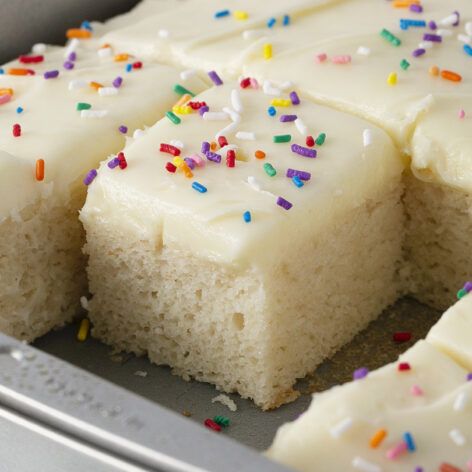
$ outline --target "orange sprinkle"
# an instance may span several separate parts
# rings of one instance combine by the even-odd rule
[[[189,166],[184,162],[181,167],[182,171],[183,171],[185,176],[188,178],[193,178],[193,174]]]
[[[440,70],[437,66],[431,66],[429,69],[429,73],[431,76],[435,76],[435,77],[439,76]]]
[[[19,75],[17,76],[24,75],[34,75],[34,71],[30,70],[32,69],[20,68],[11,68],[8,70],[8,74],[13,75]]]
[[[5,95],[13,95],[14,92],[12,88],[0,88],[0,96]]]
[[[71,28],[66,31],[66,37],[69,39],[75,38],[80,39],[87,39],[91,37],[92,35],[91,31],[85,29],[77,28]]]
[[[257,150],[255,153],[255,157],[258,159],[264,159],[266,156],[265,152],[261,150]]]
[[[392,4],[393,7],[396,8],[407,8],[412,5],[420,5],[420,1],[418,0],[395,0]]]
[[[215,142],[211,142],[210,145],[210,149],[213,151],[217,149],[217,143]]]
[[[441,77],[447,80],[455,82],[459,82],[462,80],[462,76],[452,71],[447,70],[443,70],[442,72],[441,70]]]
[[[387,435],[387,434],[386,430],[382,429],[380,429],[371,437],[370,442],[370,447],[372,448],[376,448],[380,445]]]
[[[117,62],[121,62],[126,61],[129,59],[130,55],[126,53],[122,53],[120,54],[116,54],[114,57],[114,61]]]
[[[180,99],[175,103],[174,107],[180,107],[187,103],[192,98],[190,94],[183,94]]]
[[[44,179],[44,160],[42,159],[37,159],[36,164],[36,180],[41,181]]]
[[[92,81],[92,82],[89,83],[90,87],[91,87],[98,91],[98,89],[102,88],[103,86],[103,85],[97,82]]]
[[[101,45],[99,49],[110,48],[111,48],[111,45],[108,43],[103,43],[105,44]]]

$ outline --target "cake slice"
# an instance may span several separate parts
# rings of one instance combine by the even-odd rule
[[[0,193],[2,204],[0,267],[0,330],[18,338],[31,340],[64,323],[76,314],[80,296],[87,293],[84,258],[81,252],[83,231],[78,219],[78,211],[83,205],[85,194],[84,177],[88,182],[93,174],[87,175],[102,159],[124,147],[126,136],[136,129],[149,125],[165,114],[181,96],[172,90],[180,81],[179,70],[165,65],[146,63],[126,74],[124,64],[111,58],[101,59],[96,54],[79,47],[75,52],[76,57],[67,59],[74,67],[63,68],[64,50],[47,47],[45,52],[27,55],[26,61],[40,57],[40,62],[15,61],[4,67],[5,74],[0,75],[0,157],[2,168],[11,169],[0,174]],[[206,86],[196,77],[188,79],[185,86],[197,93]]]
[[[295,421],[281,427],[268,453],[270,457],[300,471],[335,470],[387,471],[409,471],[419,467],[423,470],[465,470],[466,465],[471,466],[470,442],[472,438],[472,412],[471,408],[472,386],[469,372],[428,342],[420,341],[396,362],[371,373],[365,377],[314,396],[308,411]],[[472,297],[467,298],[452,307],[427,338],[442,346],[443,333],[451,339],[450,332],[444,329],[445,320],[449,327],[452,319],[468,317],[470,325]]]
[[[114,160],[102,164],[97,177],[90,187],[81,218],[87,233],[88,275],[93,296],[89,312],[95,336],[116,348],[147,355],[154,363],[171,365],[177,374],[216,384],[218,388],[251,398],[264,409],[274,408],[296,397],[293,385],[362,329],[399,295],[397,269],[401,254],[403,217],[401,203],[403,166],[387,134],[359,119],[311,103],[291,89],[275,98],[265,95],[253,82],[222,84],[203,93],[148,130],[124,150],[128,165],[124,170],[113,168]]]

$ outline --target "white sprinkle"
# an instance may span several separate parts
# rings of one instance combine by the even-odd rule
[[[458,18],[457,14],[454,13],[444,18],[438,22],[439,25],[444,26],[451,26],[455,23],[457,22]]]
[[[185,146],[184,145],[181,141],[177,140],[172,140],[171,139],[170,144],[180,149],[181,150],[183,150]]]
[[[273,86],[271,82],[267,80],[265,80],[262,85],[263,93],[267,95],[278,96],[280,95],[282,91],[278,88]]]
[[[148,373],[145,371],[144,371],[139,370],[134,372],[134,375],[141,377],[147,377]]]
[[[112,56],[112,51],[111,47],[102,47],[97,50],[97,53],[98,57],[102,58],[106,58]]]
[[[463,446],[466,442],[466,440],[462,433],[459,429],[454,429],[449,432],[449,435],[452,441],[458,446]]]
[[[217,141],[220,136],[228,136],[234,132],[238,125],[238,122],[233,122],[231,123],[216,133],[215,138]]]
[[[253,176],[248,176],[247,181],[248,183],[254,190],[259,191],[261,190],[261,187],[259,183],[255,177]]]
[[[308,136],[308,129],[304,122],[303,122],[301,118],[297,117],[295,121],[294,122],[297,129],[301,135],[305,137]]]
[[[435,33],[440,36],[443,37],[451,37],[453,34],[454,33],[450,30],[444,29],[437,29]]]
[[[243,107],[239,90],[235,89],[234,88],[231,92],[231,100],[232,106],[236,112],[240,113],[243,111]]]
[[[98,94],[103,97],[110,96],[114,96],[118,94],[119,89],[114,87],[100,87],[98,90]]]
[[[472,37],[465,34],[459,34],[457,37],[458,41],[460,41],[466,44],[471,44],[472,42]]]
[[[226,120],[230,117],[227,113],[223,112],[205,112],[203,115],[203,119],[207,121],[219,121]]]
[[[363,46],[359,46],[357,50],[357,54],[363,56],[369,56],[371,53],[371,49],[367,47]]]
[[[252,132],[238,131],[235,136],[237,139],[244,140],[249,140],[253,141],[256,140],[256,136],[254,132]]]
[[[236,404],[231,398],[224,394],[220,394],[212,399],[212,403],[218,402],[228,407],[230,409],[229,410],[233,412],[237,410],[237,406]]]
[[[364,129],[363,134],[363,143],[364,147],[367,147],[371,145],[373,140],[372,130],[370,129]]]
[[[160,38],[162,39],[166,39],[170,36],[170,32],[168,30],[164,29],[160,29],[158,32],[159,39]]]
[[[360,457],[355,457],[352,461],[352,465],[355,469],[360,470],[364,472],[382,472],[382,468],[379,466],[364,459]]]
[[[456,397],[453,406],[454,411],[462,411],[467,405],[469,401],[469,396],[467,392],[460,392]]]
[[[348,417],[347,417],[342,420],[332,427],[330,428],[330,432],[331,436],[335,438],[339,438],[351,428],[353,424],[353,422],[352,418]]]
[[[262,30],[245,30],[242,32],[242,36],[244,40],[250,40],[262,37],[266,35],[266,31]]]
[[[81,118],[101,118],[105,117],[108,113],[108,110],[97,110],[90,109],[86,110],[81,110]]]
[[[80,302],[81,306],[84,310],[89,311],[89,307],[88,300],[85,296],[81,296],[80,298]]]
[[[138,139],[143,136],[145,135],[145,131],[141,129],[137,128],[133,133],[133,137],[134,139]]]
[[[185,81],[192,77],[196,75],[196,70],[192,69],[188,69],[181,72],[180,73],[180,78]]]
[[[235,111],[232,108],[228,107],[223,107],[222,111],[223,111],[228,114],[233,122],[239,123],[241,120],[241,116]]]
[[[47,48],[46,44],[42,43],[35,43],[32,48],[32,52],[35,54],[43,54],[45,53]]]
[[[69,90],[74,90],[84,88],[88,86],[88,82],[84,80],[79,79],[75,79],[70,81],[68,87]]]
[[[433,48],[433,42],[429,41],[423,41],[418,44],[418,47],[421,49],[429,49]]]
[[[218,150],[218,154],[219,153],[223,155],[226,154],[227,151],[232,150],[236,151],[236,150],[240,148],[237,145],[233,144],[229,144],[227,145],[222,147]]]
[[[472,22],[467,22],[465,25],[465,32],[470,36],[472,36]]]
[[[68,59],[68,58],[71,53],[76,51],[80,43],[79,39],[77,38],[72,38],[67,45],[65,49],[64,56],[64,58]]]
[[[292,81],[286,81],[276,85],[283,91],[287,90],[288,89],[293,87],[294,85]]]

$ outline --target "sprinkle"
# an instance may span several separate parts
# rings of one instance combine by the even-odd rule
[[[317,154],[317,152],[315,149],[311,149],[301,146],[297,144],[292,144],[291,147],[292,152],[307,158],[316,158]]]
[[[369,443],[371,448],[376,448],[380,446],[380,445],[387,435],[387,431],[384,429],[380,429],[372,436]]]
[[[133,69],[141,69],[143,67],[143,63],[141,61],[137,61],[132,64]]]
[[[86,186],[90,185],[97,176],[97,170],[95,169],[91,169],[86,175],[83,181]]]
[[[216,19],[222,18],[226,17],[230,15],[230,10],[226,9],[227,10],[222,10],[215,12],[214,17]]]
[[[276,18],[272,18],[274,17],[270,18],[267,22],[267,26],[268,28],[272,28],[276,23]]]
[[[244,20],[248,19],[249,14],[245,11],[243,11],[237,10],[233,12],[233,16],[238,20]]]
[[[263,56],[265,60],[267,60],[271,59],[273,55],[272,45],[273,44],[267,43],[263,45]]]
[[[201,184],[195,181],[195,182],[192,183],[192,188],[198,192],[201,193],[205,193],[207,192],[207,188]]]
[[[472,373],[468,373],[466,377],[467,382],[468,381],[472,381]]]
[[[221,416],[218,415],[213,418],[213,421],[219,425],[223,427],[227,427],[230,425],[230,421],[227,417]]]
[[[293,92],[290,92],[289,96],[293,106],[294,104],[295,106],[300,104],[300,99],[296,91],[291,91]]]
[[[408,30],[410,26],[411,27],[426,27],[427,25],[426,21],[422,20],[402,19],[400,19],[400,28],[403,30]]]
[[[35,73],[33,70],[25,68],[12,68],[8,69],[8,74],[11,75],[21,76],[30,75],[35,75]]]
[[[225,136],[222,135],[218,137],[218,144],[220,147],[220,148],[228,145],[228,142]]]
[[[436,66],[431,66],[428,71],[431,76],[439,76],[440,71],[438,67]]]
[[[267,111],[270,117],[271,116],[275,116],[277,112],[276,111],[275,107],[274,106],[270,106]]]
[[[196,166],[196,162],[191,158],[189,157],[187,157],[183,159],[185,163],[189,168],[190,170],[194,170]]]
[[[24,55],[20,55],[18,60],[20,61],[18,62],[25,64],[36,63],[40,63],[44,61],[44,56],[42,55],[36,55],[32,56]]]
[[[107,46],[102,46],[104,47],[100,47],[97,51],[97,54],[99,58],[104,58],[111,57],[112,55],[112,51],[111,47]]]
[[[464,44],[463,48],[466,54],[469,54],[467,55],[472,56],[472,46],[468,44]]]
[[[442,72],[441,70],[441,77],[447,80],[455,82],[459,82],[462,80],[462,76],[452,71],[447,70],[443,70]]]
[[[276,203],[284,209],[286,210],[290,210],[292,207],[294,205],[282,197],[279,196],[277,199]]]
[[[255,157],[258,159],[264,159],[266,156],[265,152],[261,150],[256,150],[255,153]]]
[[[227,151],[226,159],[226,163],[227,167],[232,168],[236,167],[235,166],[236,155],[234,150],[231,149]]]
[[[317,54],[316,54],[314,59],[316,63],[322,63],[326,61],[327,59],[327,54],[325,53],[319,53]]]
[[[89,86],[94,89],[98,91],[99,89],[103,87],[103,85],[102,84],[95,81],[91,81],[90,83],[89,81]]]
[[[462,446],[466,443],[466,439],[462,433],[459,429],[454,429],[449,432],[449,435],[452,441],[458,446]]]
[[[453,406],[454,411],[463,411],[469,402],[469,397],[468,393],[464,391],[465,392],[460,392],[456,397]]]
[[[306,136],[308,135],[308,129],[304,122],[303,123],[302,119],[297,117],[297,118],[294,123],[295,123],[295,125],[300,134],[305,137]]]
[[[290,16],[286,14],[283,17],[282,22],[283,26],[288,26],[290,23]]]
[[[86,29],[73,28],[66,30],[66,36],[69,40],[74,38],[79,39],[89,39],[92,35],[90,31]]]
[[[132,64],[126,64],[125,69],[125,71],[129,73],[130,72],[132,71]]]
[[[423,7],[420,5],[416,4],[412,4],[409,6],[409,10],[412,12],[418,13],[422,13],[423,11]]]
[[[364,378],[368,376],[369,371],[366,367],[362,367],[360,368],[355,370],[353,374],[353,380],[359,380]]]
[[[111,169],[113,169],[120,165],[120,159],[119,161],[118,157],[113,157],[107,164],[107,166]]]
[[[406,59],[402,59],[401,63],[400,61],[400,66],[403,70],[407,70],[410,66],[410,64]]]
[[[162,152],[170,154],[174,156],[178,156],[181,154],[181,150],[177,147],[170,144],[165,143],[161,143],[160,146],[159,151]]]
[[[72,70],[74,67],[74,63],[70,61],[65,61],[63,65],[63,67],[67,70]]]
[[[354,423],[352,418],[351,417],[347,417],[342,420],[332,427],[331,427],[329,431],[332,437],[336,438],[336,439],[340,437],[346,433],[352,427]]]
[[[439,21],[439,25],[444,26],[457,26],[459,25],[460,17],[459,13],[456,10],[455,12]]]
[[[228,120],[229,116],[226,112],[212,112],[206,111],[202,116],[204,120],[209,121],[219,121]]]
[[[290,142],[291,140],[291,135],[289,134],[285,134],[287,135],[277,135],[273,136],[273,142],[276,143],[283,143]]]
[[[52,70],[50,71],[46,71],[43,75],[44,79],[48,79],[57,78],[59,75],[59,71],[57,70]]]
[[[77,340],[81,342],[84,342],[87,338],[89,330],[90,325],[90,321],[86,318],[85,318],[81,320],[80,326],[77,335]]]
[[[4,95],[0,95],[0,105],[2,105],[10,101],[12,96],[13,95],[6,94],[2,94]]]
[[[211,71],[207,73],[209,77],[216,86],[219,86],[223,84],[223,82],[219,76],[216,72],[217,71]]]
[[[304,186],[304,184],[302,180],[297,176],[294,176],[292,179],[292,181],[296,187],[300,188]]]
[[[269,163],[264,163],[263,168],[266,173],[269,177],[274,177],[276,174],[277,173],[275,168]]]
[[[385,455],[387,459],[391,460],[395,460],[396,459],[401,455],[405,453],[408,449],[407,444],[403,441],[402,441],[388,450]]]
[[[81,110],[81,118],[101,118],[105,117],[108,113],[108,111],[106,110],[89,110],[83,109],[85,110]]]
[[[426,52],[427,51],[423,48],[417,48],[412,52],[412,56],[415,57],[419,57],[425,54]]]
[[[382,468],[379,466],[362,458],[358,456],[352,460],[352,467],[363,472],[382,472]]]
[[[188,69],[181,72],[180,73],[180,78],[185,81],[192,77],[196,75],[196,70],[192,69]]]
[[[461,472],[461,469],[458,468],[454,466],[449,463],[444,463],[446,462],[440,464],[439,471],[442,472]]]
[[[76,106],[76,110],[78,111],[91,109],[92,107],[92,105],[88,103],[82,102],[78,102]]]
[[[205,418],[204,424],[207,428],[211,429],[217,432],[220,432],[221,430],[221,426],[219,425],[211,419],[207,418],[206,420]]]
[[[373,141],[372,130],[370,129],[364,129],[363,132],[363,143],[364,147],[367,147],[371,145]]]
[[[36,162],[36,180],[39,181],[40,181],[44,180],[44,160],[42,159],[37,159]]]
[[[359,46],[356,52],[359,55],[364,56],[368,56],[372,53],[371,52],[370,48],[363,46]]]
[[[281,115],[279,120],[281,121],[279,122],[292,122],[296,120],[297,119],[297,115]]]
[[[412,433],[406,432],[403,435],[403,439],[406,445],[408,450],[410,453],[415,451],[416,450],[416,446],[413,438],[411,434]]]
[[[220,163],[222,158],[222,157],[220,154],[212,152],[213,151],[208,151],[205,155],[208,160],[216,163]]]
[[[320,146],[324,144],[326,139],[326,134],[324,133],[320,133],[317,138],[315,142],[316,142],[316,145]]]
[[[388,85],[393,86],[397,84],[397,73],[393,72],[391,73],[390,73],[387,79],[387,81]]]
[[[286,172],[286,177],[291,178],[295,177],[293,176],[297,176],[302,180],[307,181],[311,179],[311,173],[299,170],[289,168]]]
[[[19,124],[14,124],[12,129],[12,133],[14,137],[20,137],[21,135],[21,125]]]
[[[7,95],[13,96],[12,95],[14,94],[14,90],[11,88],[0,88],[0,96]]]
[[[459,119],[464,119],[466,115],[464,110],[462,109],[460,109],[458,115]]]
[[[88,83],[84,80],[78,79],[74,79],[76,80],[71,80],[68,85],[68,88],[70,91],[73,90],[84,88],[88,86]]]
[[[243,107],[240,94],[238,90],[234,88],[231,92],[231,100],[232,106],[236,112],[240,113],[243,111]]]
[[[18,108],[17,106],[16,112],[17,114],[21,114],[24,110],[20,105]]]
[[[424,393],[421,387],[417,385],[413,385],[410,391],[413,396],[422,396]]]
[[[118,94],[118,89],[114,87],[100,87],[98,90],[98,94],[103,97],[112,96],[114,96]]]
[[[190,91],[186,88],[179,84],[174,84],[173,89],[174,92],[182,96],[189,95],[194,98],[195,94]]]
[[[311,135],[306,137],[306,141],[305,142],[308,147],[313,147],[315,145],[315,141],[313,137]]]
[[[291,100],[283,99],[275,99],[271,100],[271,105],[277,107],[287,107],[291,105],[293,105],[292,104]]]
[[[243,213],[243,218],[246,223],[250,223],[251,221],[251,215],[250,211],[247,211]]]
[[[114,57],[114,61],[117,62],[122,62],[127,61],[130,57],[130,55],[126,53],[119,53],[121,54],[116,54]]]
[[[438,43],[442,42],[442,38],[441,36],[437,34],[425,33],[423,36],[423,40],[426,41]]]
[[[352,59],[350,55],[336,55],[331,58],[331,62],[335,64],[350,64]]]
[[[386,29],[382,29],[380,33],[380,35],[390,43],[396,47],[401,45],[401,40],[392,33]]]
[[[209,151],[210,151],[210,143],[205,141],[203,141],[201,147],[201,151],[204,155],[205,154]]]
[[[81,23],[80,29],[85,29],[91,31],[93,30],[91,25],[89,21],[85,20]]]
[[[119,152],[117,156],[118,162],[119,160],[119,165],[120,169],[124,170],[128,165],[127,161],[123,152]]]
[[[127,126],[123,125],[121,125],[118,127],[118,131],[123,134],[126,134],[128,130]]]
[[[46,44],[42,43],[35,43],[32,48],[32,52],[35,54],[43,54],[46,52],[47,48]]]
[[[393,341],[397,343],[401,343],[406,342],[411,340],[412,336],[411,332],[395,332],[393,335]]]
[[[173,123],[177,125],[181,123],[181,119],[171,111],[167,111],[166,113],[166,117]]]
[[[411,367],[409,363],[407,362],[400,362],[398,365],[398,371],[407,371],[411,370]]]
[[[159,29],[158,32],[158,37],[162,39],[166,39],[170,36],[170,32],[166,29]]]

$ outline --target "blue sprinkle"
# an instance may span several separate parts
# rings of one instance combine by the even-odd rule
[[[406,431],[403,435],[403,438],[407,446],[409,452],[413,452],[416,450],[416,446],[412,436],[411,433],[407,432]]]
[[[230,10],[223,10],[216,12],[214,15],[214,17],[218,19],[218,18],[222,18],[230,15]]]
[[[199,192],[199,193],[203,193],[207,192],[207,188],[201,184],[195,181],[195,182],[192,183],[192,188]]]
[[[81,29],[85,29],[89,31],[93,31],[93,29],[89,21],[86,20],[82,22],[80,27]]]
[[[4,74],[5,72],[3,68],[0,68],[0,75]]]
[[[250,211],[246,211],[245,213],[244,211],[243,218],[246,223],[250,223],[252,218],[251,219],[251,215]]]
[[[20,105],[18,108],[17,106],[16,112],[19,114],[21,114],[24,110]]]
[[[282,21],[283,26],[288,26],[290,23],[290,16],[288,15],[284,15],[283,18],[283,23]]]
[[[126,64],[125,70],[127,71],[125,72],[131,72],[132,70],[132,64],[130,63],[131,64]]]
[[[469,55],[472,56],[472,46],[468,44],[465,44],[463,47],[464,51]]]
[[[267,24],[268,28],[272,28],[276,23],[276,19],[274,18],[270,18],[267,22]]]
[[[420,20],[404,19],[400,19],[400,28],[403,30],[408,30],[410,26],[411,27],[426,27],[426,21]]]
[[[298,176],[294,176],[292,179],[293,183],[299,188],[303,187],[304,183],[303,182]]]
[[[267,111],[270,116],[274,116],[276,115],[276,111],[275,107],[271,106],[270,106]]]

